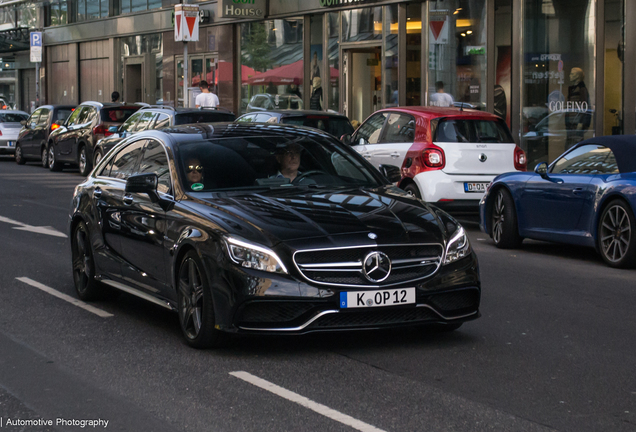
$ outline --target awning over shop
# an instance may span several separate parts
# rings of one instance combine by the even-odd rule
[[[260,73],[258,73],[247,80],[247,83],[253,85],[262,85],[271,83],[275,85],[280,85],[293,84],[300,85],[304,76],[303,59],[290,64],[285,65]],[[330,70],[330,77],[332,82],[338,81],[339,73],[338,69],[331,67]]]

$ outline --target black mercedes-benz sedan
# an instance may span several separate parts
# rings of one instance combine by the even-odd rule
[[[481,290],[477,259],[463,228],[454,218],[395,187],[393,167],[381,167],[381,174],[360,155],[330,135],[314,129],[276,124],[229,123],[187,125],[135,134],[121,142],[98,165],[74,193],[70,215],[70,228],[74,284],[81,300],[96,300],[116,288],[178,312],[184,338],[192,347],[212,347],[220,344],[229,333],[256,333],[285,334],[426,324],[440,330],[454,330],[466,321],[478,318]]]

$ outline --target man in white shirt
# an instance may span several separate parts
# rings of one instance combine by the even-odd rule
[[[195,102],[196,108],[205,107],[215,107],[219,106],[219,100],[217,96],[209,91],[208,87],[208,83],[205,81],[200,81],[199,87],[201,90],[201,94],[197,95]]]
[[[444,83],[441,81],[437,81],[435,84],[436,89],[436,93],[432,94],[430,98],[430,106],[447,107],[451,107],[455,104],[452,96],[444,91]]]

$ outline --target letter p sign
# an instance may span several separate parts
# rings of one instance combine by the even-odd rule
[[[40,32],[31,32],[30,35],[30,46],[33,47],[42,47],[42,33]]]

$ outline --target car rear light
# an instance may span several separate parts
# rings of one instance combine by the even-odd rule
[[[423,151],[422,154],[424,165],[429,168],[436,169],[440,169],[444,167],[445,163],[443,150],[437,147],[438,148],[428,148]]]
[[[2,131],[0,129],[0,136],[2,136]]]
[[[7,109],[8,108],[7,105],[3,105],[2,108],[3,109]]]
[[[514,166],[516,170],[521,171],[526,171],[527,169],[527,160],[525,152],[520,148],[521,147],[516,146],[514,152]]]
[[[93,132],[94,136],[101,135],[106,137],[112,135],[113,133],[109,131],[107,126],[103,125],[97,125],[93,130]]]
[[[61,126],[55,123],[54,122],[51,126],[51,129],[52,131],[55,130]]]

